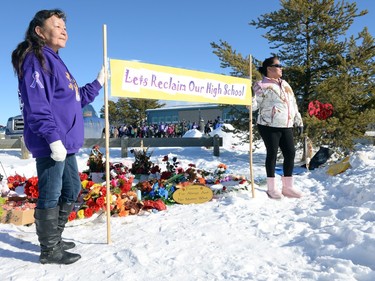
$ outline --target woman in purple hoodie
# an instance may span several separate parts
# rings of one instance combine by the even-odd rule
[[[84,137],[84,128],[82,108],[93,101],[104,83],[104,73],[103,68],[93,82],[80,88],[59,55],[59,49],[64,48],[68,39],[68,35],[65,24],[66,18],[62,10],[55,10],[42,10],[36,13],[30,23],[25,36],[25,40],[20,43],[12,53],[12,64],[18,78],[20,103],[24,121],[24,134],[25,144],[36,160],[39,194],[34,216],[36,225],[36,230],[41,247],[40,262],[45,263],[70,264],[78,260],[82,256],[65,251],[76,246],[73,242],[62,241],[61,236],[68,218],[80,191],[81,187],[75,155],[83,145]]]

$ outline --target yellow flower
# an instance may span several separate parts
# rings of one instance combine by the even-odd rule
[[[83,219],[84,217],[84,210],[82,209],[77,212],[77,216],[79,219]]]
[[[83,199],[85,200],[83,201],[88,201],[91,197],[91,193],[87,193],[89,194],[85,195]]]
[[[100,184],[94,184],[91,188],[91,189],[90,193],[93,194],[94,194],[98,195],[101,189],[102,185]]]
[[[86,187],[89,181],[87,180],[85,180],[81,182],[82,188],[85,189],[86,189]]]

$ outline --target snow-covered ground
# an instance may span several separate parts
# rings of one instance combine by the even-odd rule
[[[110,244],[107,239],[107,223],[105,215],[89,220],[76,220],[69,223],[63,235],[66,240],[74,241],[78,246],[71,251],[82,254],[80,261],[70,265],[42,265],[38,262],[39,248],[34,224],[30,226],[17,226],[9,224],[0,224],[0,280],[176,280],[181,281],[218,280],[357,280],[370,281],[375,279],[375,146],[358,146],[350,158],[350,168],[341,174],[330,176],[326,173],[328,165],[295,176],[295,185],[303,191],[304,197],[300,199],[271,200],[266,195],[264,159],[266,153],[260,144],[253,154],[253,168],[256,185],[254,199],[250,190],[241,190],[223,194],[206,203],[187,205],[172,205],[165,211],[146,213],[142,215],[110,218]],[[190,162],[201,168],[213,171],[221,162],[228,166],[227,174],[250,175],[248,145],[237,146],[232,135],[219,131],[225,142],[219,157],[212,156],[212,149],[200,148],[151,148],[153,162],[161,164],[164,155],[176,156],[182,167],[187,167]],[[0,159],[3,168],[0,173],[10,175],[17,173],[29,177],[36,175],[34,159],[20,160],[20,150],[1,150]],[[90,149],[82,149],[77,156],[80,171],[87,169],[86,163]],[[131,163],[134,158],[120,158],[120,149],[110,149],[110,160]],[[281,178],[277,175],[277,180],[281,185]]]

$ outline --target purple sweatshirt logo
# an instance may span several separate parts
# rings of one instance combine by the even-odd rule
[[[35,88],[36,86],[37,83],[41,89],[44,89],[44,87],[42,83],[39,78],[40,76],[39,72],[37,71],[36,71],[32,74],[33,80],[33,81],[31,85],[30,86],[31,88]]]

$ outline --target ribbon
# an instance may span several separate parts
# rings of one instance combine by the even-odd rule
[[[30,86],[31,88],[35,88],[36,86],[37,83],[41,89],[44,89],[44,87],[42,83],[39,78],[40,76],[39,72],[35,71],[32,76],[34,80],[33,81],[31,85]]]

